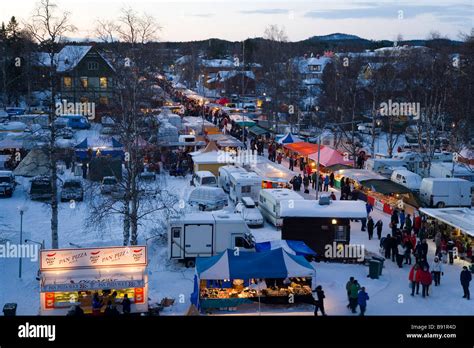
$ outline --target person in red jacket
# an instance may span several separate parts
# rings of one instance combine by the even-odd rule
[[[422,286],[422,297],[429,296],[429,288],[432,283],[432,276],[428,269],[429,268],[425,266],[421,271],[420,269],[420,282]]]
[[[411,296],[414,296],[415,292],[415,287],[416,289],[416,294],[419,294],[419,288],[421,277],[421,272],[420,268],[418,264],[415,264],[412,268],[409,273],[409,279],[411,283],[412,287],[412,291]]]

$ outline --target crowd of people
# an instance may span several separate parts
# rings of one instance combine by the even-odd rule
[[[118,310],[117,305],[117,291],[112,292],[110,291],[104,290],[101,297],[98,292],[94,292],[92,299],[92,315],[95,316],[101,316],[99,315],[110,316],[129,315],[131,312],[131,301],[125,293],[123,298],[120,302],[122,309],[122,313]],[[84,316],[84,311],[79,304],[74,304],[70,309],[67,314],[67,316]]]

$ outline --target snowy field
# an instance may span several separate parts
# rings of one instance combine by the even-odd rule
[[[444,264],[444,274],[439,287],[431,287],[429,297],[423,299],[420,295],[411,298],[408,279],[409,265],[399,269],[394,262],[387,260],[380,279],[374,280],[367,277],[369,267],[361,265],[330,263],[312,263],[317,272],[317,283],[323,286],[326,296],[325,304],[326,312],[330,315],[354,315],[346,307],[347,303],[345,285],[350,276],[354,276],[367,291],[370,297],[366,315],[474,315],[474,301],[467,301],[462,298],[462,290],[459,280],[459,274],[465,262],[456,260],[454,265]],[[156,223],[146,220],[140,228],[139,245],[149,245],[149,291],[150,303],[158,302],[165,297],[175,298],[175,304],[163,312],[164,315],[183,315],[189,307],[189,298],[193,288],[194,270],[185,268],[182,264],[168,260],[166,244],[160,238],[146,239],[157,234]],[[46,247],[50,246],[50,226],[49,207],[43,203],[31,201],[27,194],[29,178],[17,178],[20,183],[11,199],[0,199],[0,239],[5,239],[13,243],[19,243],[19,233],[20,217],[17,207],[24,206],[28,209],[24,215],[23,224],[23,238],[41,242],[46,240]],[[76,245],[81,247],[122,245],[121,221],[112,219],[108,225],[99,231],[85,228],[89,211],[87,200],[91,198],[86,195],[84,202],[79,202],[72,208],[69,203],[61,203],[59,217],[59,248],[66,248]],[[0,258],[0,304],[11,302],[19,303],[17,313],[21,315],[37,315],[39,310],[39,285],[37,279],[38,263],[23,259],[23,270],[22,279],[18,278],[18,259],[10,258]],[[174,178],[162,173],[157,179],[171,191],[184,198],[189,188],[190,177],[184,178]],[[379,254],[379,240],[368,241],[367,232],[360,232],[360,223],[353,222],[351,228],[351,244],[364,244],[367,251]],[[301,305],[289,308],[261,306],[264,315],[280,314],[289,315],[312,315],[313,306]],[[262,228],[252,230],[257,242],[280,239],[282,234],[272,226],[267,224]],[[372,215],[375,221],[382,218],[384,222],[384,235],[388,234],[389,216],[379,211],[374,211]],[[238,312],[223,312],[215,314],[258,314],[258,306],[244,307]],[[434,243],[430,241],[429,261],[431,264],[434,256]],[[307,199],[314,199],[315,194],[312,190],[309,195],[303,195]]]

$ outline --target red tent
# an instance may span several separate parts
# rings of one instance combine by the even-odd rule
[[[217,104],[224,105],[231,102],[228,98],[224,97],[221,98],[216,101]]]

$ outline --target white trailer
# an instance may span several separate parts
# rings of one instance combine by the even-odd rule
[[[229,192],[230,188],[230,184],[229,177],[230,173],[237,172],[244,173],[248,172],[242,167],[241,167],[233,165],[227,165],[219,168],[218,173],[218,187],[221,187],[225,192]]]
[[[303,197],[296,192],[289,189],[281,188],[283,189],[266,189],[260,191],[259,200],[259,208],[264,218],[269,222],[278,227],[282,226],[283,220],[280,215],[281,211],[281,207],[280,202],[285,201],[290,202],[303,199]]]
[[[200,213],[191,213],[178,220],[171,220],[168,230],[168,249],[170,259],[174,259],[185,262],[186,267],[194,267],[196,257],[209,257],[229,249],[234,249],[238,248],[239,252],[254,251],[253,238],[245,221],[240,214],[220,212],[204,212]]]
[[[242,197],[251,197],[256,203],[258,200],[260,191],[262,187],[262,178],[257,174],[253,172],[247,172],[243,173],[239,172],[233,172],[229,174],[230,189],[229,194],[231,200],[235,205],[239,202]]]

